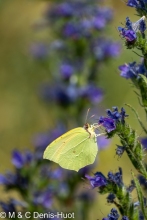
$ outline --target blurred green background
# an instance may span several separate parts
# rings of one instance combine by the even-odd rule
[[[33,26],[42,19],[42,16],[47,4],[47,1],[31,0],[1,0],[0,3],[0,146],[1,150],[0,157],[0,172],[3,172],[11,167],[11,150],[15,148],[19,149],[32,148],[32,136],[37,132],[41,132],[46,131],[49,127],[53,127],[54,123],[52,115],[53,113],[37,95],[38,89],[40,82],[44,82],[48,81],[49,75],[48,70],[45,65],[40,65],[30,54],[30,45],[34,42],[41,40],[48,41],[49,34],[44,30],[38,31],[34,31]],[[100,77],[100,85],[105,91],[105,97],[101,105],[106,108],[110,108],[113,106],[123,107],[125,102],[134,106],[141,115],[142,119],[145,120],[144,115],[138,103],[138,101],[130,82],[120,77],[117,69],[118,65],[135,60],[141,60],[138,56],[122,47],[122,53],[120,57],[114,60],[114,58],[107,66],[103,66]],[[119,161],[115,155],[116,144],[120,144],[116,138],[108,149],[101,152],[100,151],[98,167],[94,171],[102,171],[105,175],[109,171],[116,171],[120,165],[124,170],[124,180],[128,184],[131,178],[130,173],[131,169],[134,169],[128,160],[127,156],[125,154]],[[134,9],[127,7],[123,1],[110,0],[105,2],[105,4],[111,6],[114,10],[115,13],[113,22],[107,31],[108,36],[123,43],[120,38],[117,29],[128,15],[132,21],[139,19],[135,15]],[[97,195],[99,203],[95,203],[95,211],[91,213],[91,219],[102,218],[104,213],[108,213],[111,207],[106,204],[105,196],[101,196]],[[130,115],[129,119],[127,119],[133,127],[137,130],[139,135],[143,135],[143,131],[139,128],[138,123],[135,117],[126,106],[127,111]]]

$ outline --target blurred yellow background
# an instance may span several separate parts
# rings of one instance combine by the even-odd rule
[[[3,172],[11,167],[11,150],[15,148],[20,149],[31,148],[32,146],[31,141],[33,133],[46,131],[54,123],[52,120],[52,112],[46,107],[45,103],[38,98],[37,93],[40,82],[48,81],[48,72],[45,66],[37,63],[30,54],[29,48],[32,42],[34,42],[39,39],[47,40],[48,34],[44,31],[34,31],[33,27],[36,22],[40,21],[47,4],[47,1],[31,0],[1,0],[0,3],[0,147],[1,151],[0,156],[0,171]],[[105,91],[105,97],[102,103],[106,108],[110,108],[113,106],[123,107],[125,102],[134,106],[141,114],[142,119],[145,120],[144,114],[140,107],[136,96],[130,82],[120,77],[117,68],[120,65],[126,62],[131,62],[135,60],[139,61],[140,57],[122,47],[122,53],[120,57],[110,62],[108,66],[104,66],[100,76],[100,85]],[[131,169],[134,169],[128,160],[127,156],[125,154],[119,161],[115,155],[116,144],[120,144],[117,138],[113,140],[113,141],[110,147],[100,153],[98,167],[93,171],[102,171],[105,175],[109,171],[116,171],[119,166],[124,168],[124,180],[128,184],[131,178],[130,173]],[[117,27],[124,23],[126,17],[129,16],[133,22],[139,18],[133,14],[135,14],[135,10],[126,6],[123,1],[110,0],[105,2],[105,4],[111,6],[114,10],[115,13],[113,22],[107,31],[108,35],[114,39],[120,41],[123,45],[123,40],[120,39]],[[101,196],[97,194],[98,200],[91,213],[91,219],[103,218],[103,214],[110,212],[111,207],[106,204],[105,196]],[[126,106],[127,113],[131,114],[128,120],[132,126],[137,130],[139,135],[143,135],[141,130],[135,117]]]

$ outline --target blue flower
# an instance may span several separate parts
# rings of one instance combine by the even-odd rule
[[[138,179],[140,183],[140,185],[142,185],[146,191],[147,187],[147,181],[141,174],[140,176],[139,174]]]
[[[101,6],[100,8],[96,10],[95,14],[93,13],[92,21],[91,21],[93,28],[97,29],[95,30],[100,30],[104,28],[105,28],[106,24],[110,21],[111,21],[113,14],[112,10],[108,8],[104,7],[102,8]]]
[[[115,121],[113,119],[106,117],[101,116],[99,120],[99,124],[100,124],[105,128],[108,133],[116,129]]]
[[[125,117],[128,117],[128,114],[127,116],[124,107],[123,109],[122,107],[120,112],[118,112],[118,108],[117,107],[113,107],[113,111],[112,111],[109,109],[106,110],[108,117],[103,117],[102,115],[99,119],[98,123],[102,125],[106,130],[108,133],[116,129],[116,125],[117,123],[121,123],[124,124],[125,122]]]
[[[135,76],[139,73],[135,70],[137,70],[136,67],[136,62],[131,62],[133,63],[126,64],[119,66],[119,70],[121,71],[120,75],[125,78],[128,79],[135,77],[137,77]]]
[[[117,107],[113,107],[113,111],[109,110],[111,109],[106,110],[107,114],[111,119],[115,120],[115,122],[120,122],[124,123],[125,117],[128,117],[128,115],[126,115],[126,112],[124,108],[123,109],[122,107],[120,112],[118,112],[118,108]]]
[[[21,191],[23,192],[23,191],[27,189],[28,185],[28,181],[29,181],[27,176],[23,176],[20,171],[21,170],[16,170],[15,172],[16,173],[8,172],[4,175],[0,174],[0,184],[4,185],[7,189],[16,188],[17,188]]]
[[[137,33],[139,30],[141,33],[145,33],[144,32],[146,29],[145,16],[144,16],[137,21],[133,23],[130,20],[128,16],[126,19],[126,23],[125,28],[119,27],[118,26],[118,30],[123,38],[125,38],[128,43],[134,43],[137,38],[136,32]]]
[[[113,203],[115,198],[117,197],[112,193],[110,193],[107,197],[107,202],[109,203]]]
[[[128,0],[127,5],[128,6],[137,8],[138,6],[139,8],[139,1],[137,0]]]
[[[2,209],[6,214],[15,212],[16,214],[17,209],[16,211],[15,202],[14,204],[13,199],[9,199],[11,200],[7,203],[6,203],[2,201],[0,201],[0,205]]]
[[[133,28],[133,25],[128,16],[126,19],[126,21],[125,28],[119,27],[118,26],[118,30],[123,38],[125,38],[127,42],[133,42],[135,41],[137,37],[136,32]]]
[[[50,178],[54,179],[58,179],[58,180],[62,178],[63,177],[63,173],[64,173],[62,168],[56,168],[58,169],[54,169],[51,173],[50,171]]]
[[[144,20],[141,20],[139,25],[139,29],[141,33],[144,33],[146,29],[146,24]]]
[[[66,63],[63,63],[60,67],[60,72],[63,78],[67,79],[71,78],[70,77],[74,72],[74,68],[71,64],[64,62]]]
[[[98,38],[93,42],[92,47],[92,48],[95,58],[99,61],[101,61],[110,57],[116,57],[120,54],[120,50],[121,48],[119,43],[115,42],[113,42],[110,40],[102,38]]]
[[[122,146],[117,145],[116,154],[117,155],[119,156],[117,157],[121,157],[123,154],[125,150],[125,148],[126,147]]]
[[[0,205],[2,209],[6,214],[15,212],[15,214],[18,210],[17,211],[17,206],[19,206],[25,208],[26,208],[27,205],[26,202],[19,201],[14,199],[10,199],[7,203],[2,201],[0,201]]]
[[[134,180],[131,180],[131,182],[129,186],[127,187],[127,191],[130,193],[134,190],[136,186],[135,187],[135,183]],[[134,204],[134,206],[135,206],[135,205]]]
[[[119,66],[119,70],[121,71],[120,73],[120,77],[121,76],[127,79],[134,79],[139,78],[139,74],[147,75],[147,73],[146,69],[144,65],[144,61],[141,62],[143,63],[137,64],[135,63],[137,62],[134,62],[126,64]]]
[[[52,201],[53,193],[51,189],[47,189],[44,191],[39,191],[34,193],[33,198],[33,202],[36,206],[39,205],[43,206],[44,208],[48,208],[52,205]]]
[[[147,150],[147,137],[143,137],[145,138],[141,138],[141,144],[142,144],[144,149]]]
[[[96,172],[94,175],[94,177],[88,176],[90,175],[85,175],[85,177],[89,180],[92,187],[93,188],[98,187],[102,187],[107,185],[107,180],[105,176],[100,172]]]
[[[128,0],[127,5],[128,6],[136,8],[138,10],[142,10],[146,11],[146,7],[147,3],[146,0]]]
[[[106,25],[106,19],[104,17],[96,16],[94,17],[93,17],[92,21],[92,25],[94,28],[99,30],[103,29]]]
[[[110,214],[108,214],[109,219],[118,220],[119,216],[118,211],[114,208],[112,208]]]
[[[118,220],[119,219],[119,215],[117,210],[114,208],[112,208],[110,214],[109,213],[107,217],[102,219],[103,220]]]
[[[103,96],[103,92],[102,89],[101,89],[97,87],[93,84],[89,84],[89,85],[79,88],[79,93],[80,97],[88,99],[91,103],[96,104],[102,101]]]
[[[61,82],[57,84],[51,84],[53,85],[47,84],[43,85],[41,88],[40,94],[42,98],[50,103],[53,102],[55,102],[62,107],[66,107],[68,106],[77,100],[79,94],[77,93],[79,92],[77,86],[70,84],[67,86],[63,84]]]
[[[130,21],[129,17],[126,17],[126,28],[130,30],[133,30],[132,26],[132,22]]]
[[[119,168],[119,171],[113,174],[112,172],[108,172],[108,180],[114,183],[119,186],[122,186],[123,185],[122,176],[122,168]]]
[[[15,164],[15,167],[19,169],[23,167],[25,165],[26,165],[30,164],[33,158],[33,154],[31,152],[27,151],[23,154],[19,151],[18,150],[14,150],[12,154],[12,162],[14,166]]]
[[[120,113],[118,112],[118,108],[117,107],[113,107],[113,111],[112,111],[109,109],[106,110],[107,114],[110,118],[115,120],[118,121],[119,121],[119,120],[121,117]]]
[[[70,3],[66,2],[64,2],[62,3],[57,5],[52,8],[51,8],[50,12],[51,14],[49,15],[53,16],[54,14],[54,16],[69,17],[73,15],[74,13],[74,8],[73,8],[71,3],[69,2]]]
[[[80,28],[82,28],[80,23],[78,23],[68,22],[68,24],[67,22],[63,28],[63,35],[66,37],[70,37],[75,40],[81,38],[83,34],[83,29]]]
[[[16,179],[17,179],[15,174],[11,173],[12,172],[8,172],[4,175],[0,174],[0,184],[2,184],[9,187],[10,186],[14,186],[16,183]]]
[[[119,27],[118,29],[122,36],[122,37],[126,39],[126,41],[130,42],[134,42],[137,38],[137,36],[134,30],[127,30],[124,28]]]

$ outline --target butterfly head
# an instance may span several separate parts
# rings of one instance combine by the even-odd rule
[[[84,127],[85,130],[89,130],[87,129],[91,126],[87,123],[85,123],[83,127]]]

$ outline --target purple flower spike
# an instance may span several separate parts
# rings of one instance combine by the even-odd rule
[[[108,133],[116,129],[115,121],[113,119],[106,117],[101,116],[99,120],[99,124],[103,124],[102,125],[106,130]]]
[[[92,187],[92,188],[106,186],[107,182],[107,181],[104,175],[100,172],[96,172],[94,175],[94,177],[88,176],[90,175],[85,175],[85,177],[89,180]]]

